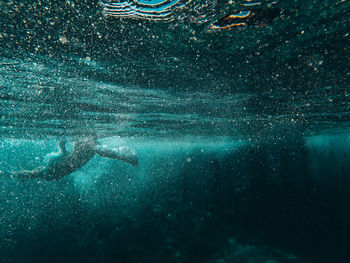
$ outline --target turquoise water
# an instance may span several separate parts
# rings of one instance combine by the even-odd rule
[[[199,1],[80,1],[16,0],[0,2],[0,171],[8,173],[45,166],[59,152],[58,141],[66,141],[68,151],[72,152],[75,142],[91,136],[109,147],[127,146],[136,151],[140,159],[139,166],[135,168],[125,163],[96,156],[80,169],[58,181],[18,180],[2,175],[0,197],[0,262],[274,262],[349,262],[350,206],[349,186],[350,126],[349,76],[350,68],[350,1],[319,1]]]

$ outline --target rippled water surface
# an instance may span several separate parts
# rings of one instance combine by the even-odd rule
[[[349,87],[350,1],[292,1],[267,2],[237,1],[162,1],[136,1],[132,2],[64,1],[31,1],[0,1],[0,36],[1,134],[6,137],[77,136],[86,134],[134,136],[229,135],[250,135],[259,130],[277,126],[295,124],[305,132],[320,133],[328,129],[343,130],[349,128]],[[116,3],[135,6],[130,8],[138,15],[129,17],[126,12],[111,16],[105,9]],[[235,16],[244,16],[249,12],[255,15],[243,25],[237,25]],[[156,11],[161,13],[166,11],[168,19],[155,19],[148,14]]]

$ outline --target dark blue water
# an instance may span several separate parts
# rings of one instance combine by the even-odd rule
[[[80,1],[17,0],[0,2],[0,182],[0,262],[314,262],[348,262],[350,258],[350,139],[349,134],[350,106],[350,2],[342,0],[296,1],[184,1],[171,0],[129,1]],[[46,164],[58,151],[58,141],[66,140],[69,153],[75,142],[91,136],[109,147],[127,146],[136,151],[140,159],[139,166],[135,168],[125,163],[96,156],[80,169],[58,181],[13,179],[2,174],[15,171],[35,169]]]

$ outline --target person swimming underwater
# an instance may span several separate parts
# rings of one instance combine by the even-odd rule
[[[0,175],[3,174],[12,178],[25,179],[38,178],[50,181],[58,180],[70,174],[83,166],[92,159],[92,157],[96,154],[102,157],[119,160],[130,164],[135,167],[138,166],[138,161],[139,161],[137,153],[125,146],[123,146],[116,148],[110,148],[106,146],[101,146],[99,143],[92,139],[88,139],[74,143],[73,151],[70,154],[66,149],[64,141],[59,142],[60,153],[58,156],[51,158],[48,162],[47,166],[42,166],[33,170],[24,170],[13,172],[8,172],[0,171]]]

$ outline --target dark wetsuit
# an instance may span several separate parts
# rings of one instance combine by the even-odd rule
[[[47,167],[41,171],[41,177],[48,181],[57,180],[71,173],[85,165],[89,161],[90,161],[95,154],[96,153],[95,149],[96,143],[92,141],[84,141],[82,142],[78,142],[74,144],[73,152],[69,154],[62,151],[62,155],[54,158],[49,161]]]

